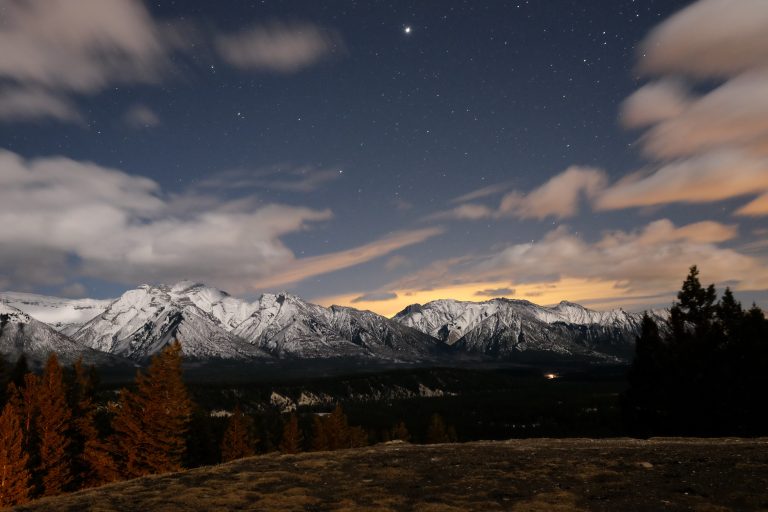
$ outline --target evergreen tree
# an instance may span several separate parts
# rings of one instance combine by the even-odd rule
[[[74,470],[76,477],[76,487],[83,488],[97,486],[117,480],[118,474],[116,466],[108,445],[101,438],[97,425],[97,411],[95,401],[95,395],[98,378],[93,368],[87,369],[80,358],[72,367],[72,382],[70,386],[70,402],[73,412],[72,435],[74,459]]]
[[[215,464],[221,462],[221,450],[219,441],[219,437],[214,430],[213,420],[208,412],[199,406],[195,405],[191,416],[187,446],[186,463],[186,467],[196,467]]]
[[[716,313],[723,335],[728,339],[732,339],[738,336],[744,319],[744,312],[741,305],[736,299],[728,286],[724,292],[722,297],[717,306]]]
[[[118,458],[117,462],[121,475],[127,479],[150,474],[181,470],[186,448],[186,438],[192,410],[192,404],[182,378],[181,357],[181,346],[178,341],[166,347],[159,355],[153,357],[146,373],[137,372],[135,391],[121,390],[119,403],[113,420],[114,442]]]
[[[319,415],[314,415],[312,423],[312,434],[311,447],[313,451],[327,451],[331,449],[327,433],[325,418]]]
[[[11,368],[9,364],[0,356],[0,409],[4,406],[7,400],[7,388],[10,382],[10,376]]]
[[[664,400],[664,396],[666,385],[665,381],[668,361],[667,349],[661,336],[658,325],[645,313],[641,322],[641,334],[636,338],[635,355],[629,374],[630,387],[623,398],[624,404],[624,412],[633,430],[637,433],[646,433],[650,427],[657,425],[661,420],[660,416],[664,408],[660,402]]]
[[[19,357],[11,370],[9,380],[15,384],[17,388],[21,389],[24,385],[24,381],[25,377],[30,371],[28,366],[28,362],[26,356],[22,353]]]
[[[252,435],[253,427],[253,421],[244,414],[238,403],[229,419],[227,428],[224,433],[221,445],[221,456],[222,462],[228,462],[233,460],[251,456],[255,453],[254,447],[255,443]]]
[[[39,478],[42,496],[50,496],[67,491],[73,480],[70,433],[72,413],[67,402],[63,371],[55,354],[51,354],[47,362],[37,390],[36,404],[38,413],[35,419],[34,428],[36,434],[38,459],[35,472]]]
[[[431,416],[427,432],[427,436],[426,440],[427,444],[438,444],[447,443],[451,441],[447,427],[441,415],[436,413]]]
[[[677,294],[678,302],[672,305],[670,319],[675,336],[679,339],[684,338],[691,334],[701,336],[706,334],[714,319],[715,303],[717,296],[713,283],[705,288],[699,280],[699,271],[696,264],[689,269],[689,273],[683,283],[682,288]]]
[[[27,501],[31,490],[30,476],[27,466],[29,457],[24,449],[24,439],[19,415],[14,404],[9,402],[4,406],[0,415],[0,466],[0,507],[10,507]]]
[[[411,436],[404,422],[400,421],[390,430],[389,435],[389,439],[394,440],[399,440],[407,442],[411,441]]]
[[[347,417],[340,404],[337,404],[332,412],[324,419],[326,424],[326,436],[329,450],[336,450],[351,447],[351,433]]]
[[[702,286],[698,278],[698,270],[694,265],[690,271],[670,311],[669,329],[662,329],[649,319],[643,319],[642,331],[637,343],[635,359],[629,377],[629,388],[623,396],[623,410],[630,430],[650,435],[763,435],[768,433],[768,412],[763,405],[768,395],[768,324],[761,309],[754,307],[745,312],[730,290],[726,289],[719,303],[714,285]]]
[[[290,416],[288,422],[285,423],[279,448],[282,453],[291,454],[302,452],[303,435],[299,425],[298,418],[294,411]]]

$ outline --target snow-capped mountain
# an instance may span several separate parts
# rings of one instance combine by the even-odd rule
[[[45,323],[66,335],[71,335],[83,324],[104,311],[113,300],[83,299],[69,299],[18,292],[0,292],[0,302],[19,310],[39,321]]]
[[[71,336],[75,341],[93,349],[134,359],[144,359],[158,352],[175,339],[181,340],[183,355],[195,359],[261,359],[269,356],[256,347],[243,341],[226,329],[244,306],[231,302],[226,294],[200,285],[184,282],[174,286],[155,286],[143,285],[127,292],[107,307],[105,311],[85,324]]]
[[[429,334],[452,346],[459,352],[477,353],[500,358],[509,358],[523,352],[536,353],[549,353],[565,356],[581,356],[612,359],[627,359],[631,356],[642,315],[617,309],[603,312],[590,310],[579,305],[564,301],[553,307],[542,307],[527,301],[504,299],[493,299],[482,302],[470,302],[451,300],[438,300],[422,305],[416,304],[409,306],[395,316],[394,320]]]
[[[46,361],[50,354],[55,352],[62,363],[71,364],[81,357],[86,364],[110,364],[119,362],[117,358],[88,348],[76,343],[66,336],[42,322],[38,321],[25,313],[4,303],[0,303],[0,355],[8,361],[15,361],[20,355],[24,354],[32,365],[40,366]]]
[[[322,307],[287,293],[265,294],[258,300],[251,302],[233,297],[222,291],[199,283],[184,281],[173,285],[143,285],[110,302],[88,299],[73,300],[10,292],[0,293],[0,306],[6,308],[6,325],[13,317],[15,326],[6,328],[2,333],[5,352],[28,350],[37,353],[53,350],[65,353],[102,353],[138,360],[147,359],[175,339],[181,340],[184,354],[191,359],[266,360],[274,358],[310,359],[357,358],[368,360],[414,362],[472,354],[495,359],[514,359],[522,355],[552,354],[562,357],[583,357],[601,360],[629,360],[642,316],[621,310],[595,311],[566,301],[552,307],[541,307],[527,301],[503,299],[474,302],[437,300],[424,305],[411,305],[390,319],[374,313],[341,306]],[[35,321],[43,319],[50,321],[50,326]]]
[[[336,306],[328,308],[309,303],[288,293],[263,295],[258,302],[254,313],[234,330],[235,334],[248,341],[279,357],[324,358],[344,356],[375,357],[390,359],[413,359],[433,354],[439,345],[435,339],[428,335],[371,312]]]

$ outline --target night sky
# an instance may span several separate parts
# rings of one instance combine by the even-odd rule
[[[283,289],[326,305],[337,303],[393,314],[407,304],[449,297],[474,301],[502,295],[547,304],[567,299],[600,308],[622,306],[634,310],[670,303],[690,265],[699,264],[703,281],[732,286],[741,300],[768,305],[768,44],[768,3],[762,0],[462,1],[245,1],[0,0],[0,288],[68,296],[112,297],[135,285],[192,279],[247,297]]]

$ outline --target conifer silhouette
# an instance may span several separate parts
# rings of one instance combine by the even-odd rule
[[[238,403],[229,419],[221,444],[221,456],[222,462],[226,462],[254,455],[255,451],[254,448],[255,442],[252,435],[253,423],[251,419],[244,414]]]
[[[36,402],[38,414],[35,419],[34,428],[37,442],[38,462],[35,471],[39,478],[42,496],[49,496],[62,493],[68,489],[73,480],[72,467],[70,428],[71,428],[72,413],[67,402],[63,371],[55,354],[51,354],[48,359],[37,390]]]
[[[0,415],[0,507],[6,507],[16,505],[27,501],[31,490],[30,475],[27,466],[29,458],[24,448],[24,437],[18,411],[12,402],[7,402]],[[16,393],[15,385],[11,383],[9,392]]]
[[[182,378],[181,357],[181,345],[177,340],[153,358],[146,373],[137,372],[135,391],[121,390],[119,404],[112,424],[120,474],[126,479],[150,474],[182,470],[186,446],[186,437],[192,411],[192,404]]]
[[[279,448],[282,453],[292,454],[302,452],[303,435],[299,425],[298,418],[294,411],[290,416],[289,420],[285,423]]]

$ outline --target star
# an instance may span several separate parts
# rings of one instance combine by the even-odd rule
[[[406,34],[410,34],[412,30],[413,29],[409,26],[405,26],[404,29],[404,33]]]

